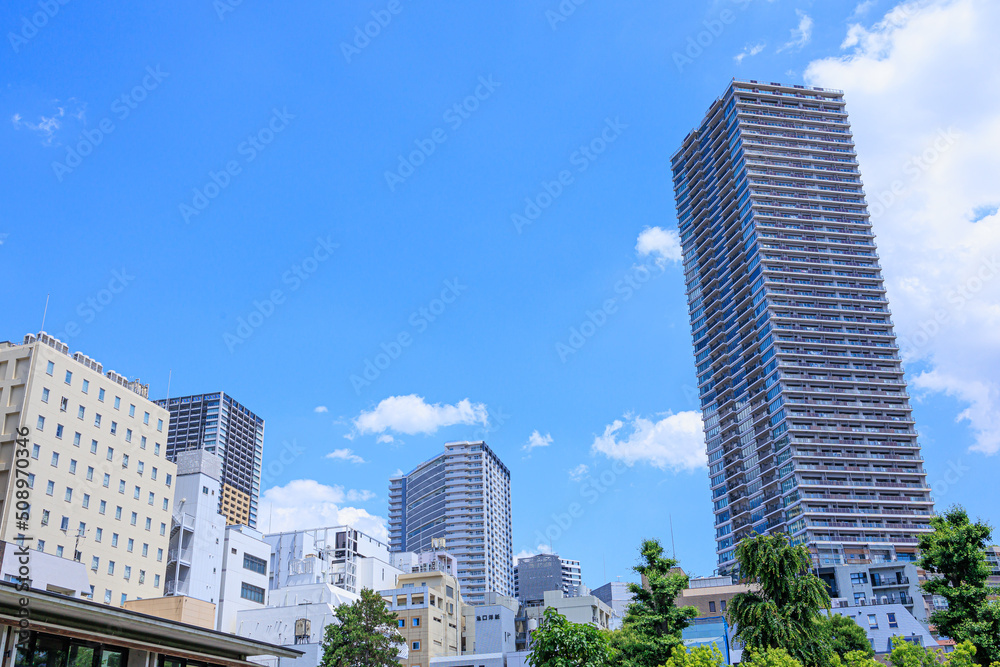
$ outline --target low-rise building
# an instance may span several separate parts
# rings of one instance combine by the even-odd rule
[[[830,567],[819,567],[818,574],[828,586],[831,598],[847,601],[845,606],[898,604],[904,606],[915,618],[923,623],[927,623],[927,614],[917,566],[913,562],[903,561],[890,561],[876,563],[839,565]]]
[[[391,566],[391,559],[388,545],[367,534],[348,526],[337,526],[266,534],[263,539],[270,545],[270,563],[267,587],[271,589],[284,588],[303,584],[326,583],[358,595],[362,588],[358,582],[360,562],[364,559],[374,559]]]
[[[592,590],[591,594],[598,598],[612,608],[614,615],[611,622],[610,628],[613,630],[620,628],[627,611],[628,606],[634,599],[634,595],[629,589],[629,583],[617,581],[615,582],[610,582],[598,588]]]
[[[442,571],[431,571],[400,574],[394,589],[380,591],[390,610],[396,614],[398,619],[398,630],[406,642],[406,658],[400,657],[401,667],[429,667],[432,658],[456,656],[474,652],[476,627],[466,625],[468,613],[459,589],[459,583],[456,578]]]
[[[228,525],[225,530],[225,535],[216,626],[221,631],[235,633],[237,614],[242,611],[264,609],[267,603],[268,571],[268,562],[271,555],[270,546],[259,532],[245,525]]]
[[[581,624],[589,624],[600,629],[609,629],[614,615],[612,608],[584,588],[581,595],[568,597],[561,590],[545,591],[541,604],[522,605],[515,623],[516,632],[515,639],[518,651],[529,648],[531,634],[542,622],[545,610],[551,608],[571,622]]]
[[[691,578],[687,589],[682,590],[676,599],[676,606],[695,606],[698,610],[698,617],[715,617],[725,614],[732,599],[736,595],[751,590],[748,585],[735,582],[731,576],[718,576]]]

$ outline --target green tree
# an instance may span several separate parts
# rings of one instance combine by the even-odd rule
[[[750,649],[745,652],[741,664],[744,667],[802,667],[802,663],[783,648],[765,648],[761,649]]]
[[[883,667],[883,665],[872,657],[873,653],[869,647],[869,651],[852,651],[842,656],[842,665],[845,667]]]
[[[852,652],[860,652],[869,657],[875,655],[866,632],[855,621],[852,617],[831,613],[826,616],[821,617],[816,624],[816,629],[814,633],[818,640],[823,642],[842,659]]]
[[[683,645],[675,646],[664,667],[722,667],[725,663],[725,659],[718,647],[714,643],[710,646],[702,645],[687,650]]]
[[[541,623],[531,636],[531,645],[527,663],[533,667],[605,667],[611,665],[611,650],[607,635],[592,625],[572,623],[552,608],[546,608]]]
[[[757,536],[742,540],[735,551],[743,580],[753,586],[749,592],[736,594],[730,603],[728,613],[729,619],[738,629],[737,638],[743,641],[748,649],[759,652],[768,649],[784,649],[793,658],[809,666],[829,664],[832,653],[831,649],[817,638],[821,621],[820,609],[829,608],[830,600],[826,585],[810,571],[811,562],[808,550],[803,546],[792,546],[785,534]]]
[[[990,573],[985,554],[991,539],[992,528],[984,522],[972,522],[963,507],[953,506],[943,515],[931,518],[932,533],[922,534],[919,544],[921,555],[920,564],[926,571],[935,575],[923,584],[924,592],[946,598],[948,609],[935,611],[929,619],[942,634],[959,642],[969,640],[977,647],[976,662],[984,666],[1000,660],[1000,603],[987,600],[992,591],[987,583]]]
[[[889,657],[890,664],[894,667],[941,667],[940,650],[929,650],[921,645],[907,641],[904,637],[897,636],[892,638],[892,650]]]
[[[688,576],[679,571],[671,572],[679,562],[664,556],[664,550],[658,540],[645,540],[641,546],[641,561],[633,569],[641,578],[643,585],[630,584],[629,589],[634,597],[622,622],[622,628],[611,635],[612,645],[624,667],[655,667],[666,663],[675,647],[681,645],[681,631],[688,625],[688,621],[698,615],[697,608],[690,606],[677,608],[675,601],[678,594],[688,586]]]
[[[338,622],[327,625],[322,645],[323,653],[320,663],[321,667],[396,667],[399,650],[406,642],[396,629],[396,615],[388,610],[383,598],[370,589],[363,589],[359,600],[351,604],[343,604],[337,607],[335,615]]]

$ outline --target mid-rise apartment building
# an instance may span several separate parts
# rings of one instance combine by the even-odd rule
[[[522,604],[541,602],[546,591],[559,590],[568,596],[578,595],[582,586],[582,579],[580,562],[561,558],[555,554],[539,554],[535,556],[520,559],[514,569],[515,598]]]
[[[214,453],[222,459],[222,470],[218,498],[218,510],[226,517],[228,525],[245,525],[256,529],[261,478],[264,420],[224,392],[160,399],[157,404],[169,410],[170,414],[167,442],[167,455],[173,461],[181,451],[199,450]]]
[[[734,81],[671,159],[715,515],[718,566],[723,573],[735,569],[735,545],[752,534],[788,532],[797,544],[807,544],[818,566],[914,559],[919,535],[928,531],[933,504],[922,460],[843,94],[839,91],[752,81]]]
[[[163,592],[176,467],[165,454],[167,412],[148,399],[148,386],[128,379],[78,352],[71,355],[67,345],[43,332],[26,336],[21,344],[0,343],[0,537],[9,544],[28,538],[39,551],[82,563],[88,568],[92,600],[118,606],[131,599],[161,596]],[[15,441],[19,428],[24,435]]]
[[[448,551],[457,556],[459,579],[464,600],[471,605],[482,604],[490,591],[509,596],[513,595],[513,548],[511,524],[510,472],[485,442],[447,442],[444,452],[423,463],[407,474],[390,478],[389,521],[390,547],[393,552],[433,550],[436,540],[446,539]]]
[[[390,611],[397,615],[398,631],[406,642],[405,656],[399,659],[401,667],[429,667],[432,658],[461,655],[473,651],[475,627],[466,626],[467,615],[457,580],[442,570],[400,574],[395,588],[378,592],[385,600]]]

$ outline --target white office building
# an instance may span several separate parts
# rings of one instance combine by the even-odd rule
[[[268,591],[268,563],[271,553],[270,546],[259,532],[244,525],[231,525],[226,527],[223,553],[222,574],[220,585],[220,598],[217,607],[217,630],[235,634],[237,626],[237,614],[242,611],[262,609],[266,607]]]

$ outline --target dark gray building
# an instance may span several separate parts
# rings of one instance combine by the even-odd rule
[[[561,591],[570,598],[579,595],[582,584],[580,562],[563,559],[554,554],[540,554],[535,556],[520,559],[514,569],[514,578],[515,596],[521,604],[542,603],[545,591]]]
[[[219,497],[219,511],[226,517],[228,525],[245,525],[256,529],[260,486],[264,425],[264,420],[223,392],[158,400],[157,404],[169,410],[170,420],[167,441],[167,458],[174,462],[178,452],[201,449],[207,452],[214,452],[223,461]]]
[[[811,550],[817,566],[915,559],[918,538],[928,531],[933,509],[851,131],[842,91],[749,80],[733,81],[672,158],[672,171],[712,489],[719,571],[726,574],[736,566],[735,548],[741,539],[756,534],[784,532]]]

